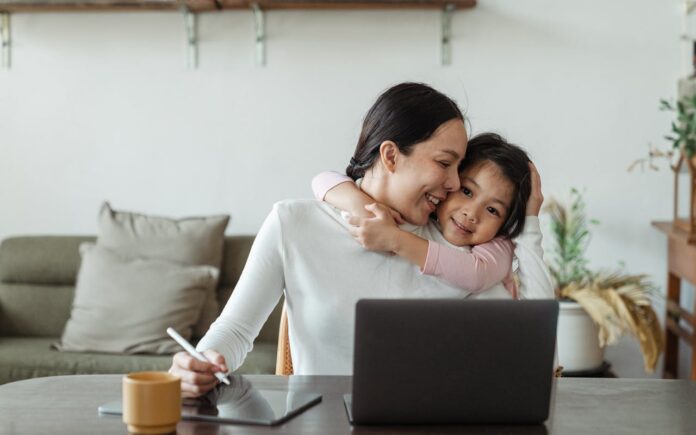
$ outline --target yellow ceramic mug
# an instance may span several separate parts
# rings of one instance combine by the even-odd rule
[[[122,388],[123,410],[123,421],[127,424],[129,433],[158,434],[175,432],[177,423],[181,418],[181,394],[180,377],[165,372],[149,371],[132,373],[123,377]]]

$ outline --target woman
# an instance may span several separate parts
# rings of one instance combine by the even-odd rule
[[[185,353],[175,354],[170,372],[182,376],[182,392],[184,396],[200,395],[213,388],[217,382],[213,372],[239,368],[259,331],[284,292],[286,297],[293,363],[295,374],[350,374],[352,370],[352,351],[354,324],[354,305],[360,298],[462,298],[469,294],[435,277],[423,275],[406,260],[386,254],[366,251],[353,240],[339,210],[313,199],[277,202],[259,231],[240,279],[223,312],[197,346],[214,364],[198,362]],[[353,178],[362,178],[361,189],[377,201],[397,211],[407,223],[403,227],[422,237],[440,242],[445,241],[429,219],[438,202],[460,187],[457,168],[466,151],[467,137],[462,113],[452,100],[428,86],[414,83],[404,83],[391,88],[381,95],[366,116],[355,154],[347,171]],[[552,287],[541,256],[540,235],[537,222],[517,240],[516,254],[521,264],[521,285],[536,289],[536,296],[552,298]],[[542,197],[538,192],[527,206],[530,214],[538,214]]]

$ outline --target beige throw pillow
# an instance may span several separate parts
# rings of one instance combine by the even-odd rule
[[[113,210],[106,201],[102,206],[99,215],[98,244],[128,258],[142,257],[180,263],[186,265],[209,265],[219,269],[222,262],[225,230],[229,220],[229,215],[175,219]],[[202,337],[218,314],[219,308],[215,295],[215,285],[208,293],[198,322],[194,329],[193,336]]]
[[[165,354],[181,350],[166,333],[166,328],[171,326],[188,339],[199,317],[206,295],[215,285],[218,275],[218,269],[208,266],[188,266],[160,260],[140,259],[128,259],[98,245],[88,243],[81,245],[82,263],[78,276],[71,316],[67,323],[60,343],[55,344],[56,349],[67,351],[91,351],[113,353],[152,353]]]

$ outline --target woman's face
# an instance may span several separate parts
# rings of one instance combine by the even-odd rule
[[[389,205],[400,213],[407,222],[418,225],[426,224],[431,213],[435,211],[439,202],[444,201],[448,193],[459,189],[460,184],[457,168],[465,153],[468,140],[463,120],[455,119],[442,124],[429,139],[413,146],[411,154],[407,156],[399,153],[396,160],[389,191]]]
[[[501,172],[496,164],[488,161],[474,165],[461,173],[461,191],[450,194],[445,202],[441,204],[437,211],[437,215],[443,235],[447,241],[458,246],[475,245],[487,242],[494,238],[504,223],[509,213],[514,191],[514,186]]]

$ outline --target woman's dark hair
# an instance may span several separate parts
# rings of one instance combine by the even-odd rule
[[[514,186],[514,190],[509,212],[505,221],[496,235],[510,238],[514,238],[522,232],[525,221],[527,202],[531,193],[531,187],[529,159],[526,153],[519,147],[509,143],[500,135],[493,133],[482,133],[469,140],[465,159],[460,163],[459,173],[482,162],[489,161],[495,164],[500,170],[504,177],[508,179]]]
[[[453,119],[464,119],[461,110],[452,99],[425,84],[406,82],[392,87],[380,95],[365,117],[361,133],[353,156],[346,170],[346,174],[354,180],[363,177],[367,169],[372,167],[379,154],[379,150],[382,143],[389,140],[395,143],[402,154],[409,155],[414,145],[430,138],[442,124]]]

